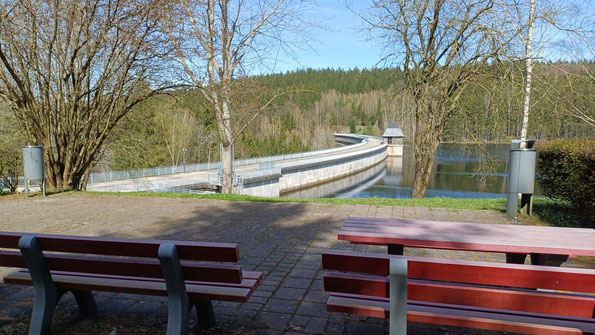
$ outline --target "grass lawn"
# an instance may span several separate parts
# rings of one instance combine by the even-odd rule
[[[221,194],[197,194],[175,193],[129,192],[124,193],[118,192],[91,192],[69,191],[67,193],[94,194],[124,196],[144,196],[178,198],[213,199],[229,201],[283,202],[302,203],[321,203],[337,205],[360,205],[383,206],[399,206],[480,210],[494,210],[504,213],[506,209],[506,198],[490,199],[465,199],[443,198],[405,199],[371,198],[344,199],[340,198],[296,199],[258,197],[241,195]],[[567,202],[541,197],[534,198],[533,211],[534,217],[520,216],[521,222],[532,224],[544,224],[553,226],[595,228],[595,212],[591,209],[579,211],[575,209]],[[13,197],[22,195],[9,195],[5,193],[0,193],[0,197]]]
[[[394,206],[426,207],[441,208],[449,208],[479,210],[505,210],[506,206],[506,199],[464,199],[442,198],[408,199],[366,198],[349,199],[337,198],[302,199],[258,197],[242,195],[222,194],[197,194],[175,193],[125,192],[85,192],[83,193],[136,196],[153,196],[173,198],[188,198],[213,199],[231,201],[279,202],[306,203],[321,203],[339,205],[361,205]]]
[[[465,199],[443,198],[403,199],[371,198],[346,199],[340,198],[296,199],[255,197],[242,195],[220,194],[204,194],[164,193],[136,192],[125,193],[115,192],[81,192],[83,193],[128,196],[152,196],[174,198],[185,198],[214,199],[230,201],[284,202],[303,203],[321,203],[339,205],[398,206],[444,208],[475,210],[494,210],[502,212],[506,212],[506,199]],[[594,228],[595,214],[591,211],[577,211],[567,202],[538,197],[534,198],[533,213],[537,220],[532,217],[522,217],[522,221],[534,224],[544,224],[563,227],[577,227]]]

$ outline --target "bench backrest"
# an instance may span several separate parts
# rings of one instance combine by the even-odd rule
[[[483,262],[461,261],[363,253],[334,250],[327,250],[322,255],[323,269],[331,272],[325,272],[324,285],[327,292],[384,298],[389,297],[389,263],[391,258],[406,258],[408,262],[408,300],[434,303],[460,305],[487,308],[585,318],[593,318],[595,309],[595,296],[538,292],[524,289],[544,289],[595,294],[595,271],[588,269],[562,268]]]
[[[27,268],[25,261],[18,248],[18,243],[22,236],[31,235],[36,237],[47,261],[50,271],[64,271],[103,275],[114,275],[132,277],[163,278],[163,272],[158,257],[159,246],[166,243],[175,243],[180,259],[185,281],[219,282],[226,283],[242,283],[242,272],[239,264],[229,264],[239,262],[238,244],[182,241],[174,241],[139,239],[125,239],[22,233],[0,232],[0,266],[23,268]]]

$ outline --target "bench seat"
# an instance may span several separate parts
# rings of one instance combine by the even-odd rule
[[[53,312],[58,301],[66,292],[74,293],[82,317],[94,315],[97,309],[92,291],[103,291],[168,297],[168,334],[184,334],[187,329],[189,314],[192,308],[196,308],[200,329],[211,328],[215,321],[212,300],[246,302],[262,279],[262,273],[242,270],[239,264],[239,253],[237,244],[184,241],[175,241],[136,239],[123,239],[59,235],[0,232],[0,266],[18,268],[3,279],[6,284],[34,285],[34,305],[29,334],[49,334]]]
[[[164,279],[101,275],[56,271],[52,271],[52,277],[57,287],[67,290],[82,290],[123,293],[159,296],[168,296]],[[246,302],[262,279],[262,273],[243,271],[243,279],[240,284],[200,282],[196,281],[186,281],[186,289],[190,298],[198,300],[214,300],[236,302]],[[4,283],[18,285],[34,285],[27,270],[19,270],[4,276]]]
[[[390,313],[390,293],[389,264],[392,259],[407,260],[406,315],[407,321],[529,334],[595,334],[595,270],[468,261],[436,259],[330,250],[323,252],[324,286],[330,295],[327,304],[328,311],[383,318],[388,318]]]
[[[407,321],[469,328],[528,334],[591,334],[595,324],[579,318],[570,318],[555,319],[550,316],[527,313],[504,313],[500,310],[464,307],[459,305],[437,304],[412,301],[407,304]],[[327,311],[332,312],[337,312],[372,317],[389,318],[389,299],[373,299],[363,296],[343,294],[331,294],[327,303]]]

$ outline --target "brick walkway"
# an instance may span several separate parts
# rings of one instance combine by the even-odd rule
[[[358,317],[326,312],[325,304],[327,296],[323,291],[320,251],[329,248],[386,253],[386,248],[350,244],[337,240],[337,234],[344,220],[350,216],[422,219],[465,222],[506,223],[504,215],[497,212],[444,209],[285,203],[233,202],[210,200],[146,197],[61,194],[43,198],[39,196],[31,198],[0,198],[0,230],[79,235],[229,242],[239,243],[242,269],[262,271],[265,278],[248,303],[214,302],[218,328],[204,332],[210,334],[244,333],[255,334],[387,334],[387,322],[379,319]],[[166,298],[108,293],[97,293],[96,297],[100,315],[91,320],[76,321],[76,303],[70,295],[61,300],[54,319],[53,332],[63,334],[144,334],[165,333],[167,317]],[[32,288],[0,284],[0,334],[12,332],[19,333],[26,329],[32,306]],[[495,261],[504,261],[504,255],[416,249],[406,249],[404,254]],[[461,329],[413,325],[410,330],[415,334],[460,333]],[[0,268],[0,276],[11,270]]]

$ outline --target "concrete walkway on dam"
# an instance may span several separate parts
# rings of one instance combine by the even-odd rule
[[[214,302],[217,328],[201,332],[195,326],[190,333],[211,334],[388,334],[388,322],[380,319],[359,317],[327,312],[325,304],[328,297],[322,286],[321,252],[328,248],[386,253],[386,248],[351,244],[337,240],[337,234],[345,219],[350,216],[416,219],[507,224],[504,214],[496,211],[478,211],[428,208],[290,203],[234,202],[216,200],[67,193],[26,199],[21,195],[0,197],[0,230],[11,231],[130,238],[148,238],[239,243],[242,269],[262,271],[265,278],[247,303]],[[75,299],[69,294],[61,300],[54,318],[53,334],[165,334],[167,318],[167,298],[113,293],[95,293],[99,314],[94,319],[80,321],[76,319],[77,309]],[[19,334],[25,333],[32,308],[33,288],[0,284],[0,332]],[[505,256],[498,254],[405,248],[405,255],[481,260],[504,262]],[[410,334],[477,334],[478,331],[410,323]],[[0,268],[0,276],[8,273],[12,269]],[[194,326],[197,318],[193,314],[191,321]]]
[[[362,142],[335,149],[331,152],[324,150],[310,153],[306,156],[268,162],[237,166],[235,168],[235,173],[243,178],[243,185],[238,189],[234,193],[262,196],[278,196],[282,192],[327,181],[325,178],[309,176],[312,180],[304,181],[302,186],[302,178],[279,182],[282,176],[281,171],[311,165],[334,164],[338,166],[354,157],[361,156],[383,147],[382,138],[345,134],[334,134],[347,138],[351,136]],[[125,179],[91,183],[87,185],[87,191],[113,192],[150,191],[165,191],[176,188],[182,188],[194,185],[211,185],[217,181],[218,169],[212,169],[192,172],[172,174],[131,179]],[[342,176],[349,175],[344,170],[353,170],[361,171],[361,169],[353,169],[353,162],[349,167],[344,166],[340,171],[318,171],[331,179]],[[264,180],[276,179],[276,189],[271,192],[270,188],[262,187]],[[370,166],[370,160],[362,160],[361,164],[363,169]]]

